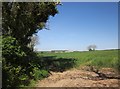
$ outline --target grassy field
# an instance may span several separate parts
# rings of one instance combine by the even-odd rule
[[[63,58],[67,60],[71,59],[75,59],[75,62],[74,67],[78,67],[87,65],[96,66],[100,68],[105,67],[113,68],[118,69],[118,68],[120,64],[118,61],[118,50],[95,50],[97,51],[92,51],[76,52],[72,52],[56,53],[48,53],[46,52],[37,54],[43,57],[52,56],[56,57],[56,60],[58,57],[58,60],[62,60],[60,59]],[[51,59],[52,61],[52,58]]]

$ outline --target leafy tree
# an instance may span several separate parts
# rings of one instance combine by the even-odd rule
[[[52,2],[3,2],[2,5],[2,40],[3,47],[2,45],[2,54],[3,60],[2,58],[3,64],[3,70],[2,68],[3,74],[3,87],[9,87],[18,86],[24,84],[28,84],[30,79],[38,78],[35,76],[34,71],[40,71],[40,65],[37,64],[35,59],[37,59],[36,53],[34,53],[32,49],[27,46],[30,44],[32,35],[36,33],[46,27],[46,23],[49,18],[49,16],[56,16],[54,15],[58,13],[56,6],[60,3]]]
[[[3,30],[2,28],[3,32],[3,35],[9,35],[17,39],[21,45],[27,45],[31,41],[30,37],[35,33],[36,33],[44,27],[45,27],[45,24],[49,18],[50,15],[53,16],[58,12],[56,8],[56,4],[52,2],[43,2],[39,3],[33,2],[34,3],[28,2],[29,3],[23,2],[8,2],[10,3],[4,2],[2,8],[3,9],[2,12],[3,19],[2,20]]]
[[[96,45],[90,45],[86,48],[90,51],[94,51],[97,47]]]

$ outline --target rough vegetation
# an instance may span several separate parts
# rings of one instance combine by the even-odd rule
[[[32,48],[28,47],[31,41],[31,36],[41,30],[45,27],[46,27],[46,23],[49,18],[49,16],[53,16],[58,13],[56,6],[58,5],[54,2],[3,2],[2,5],[2,63],[2,71],[3,75],[2,82],[4,88],[7,87],[14,87],[25,86],[29,85],[31,80],[35,80],[40,79],[47,76],[48,74],[47,70],[45,70],[42,68],[42,64],[38,64],[36,60],[39,60],[40,63],[40,58],[33,52]]]

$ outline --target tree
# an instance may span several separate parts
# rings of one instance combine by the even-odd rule
[[[33,52],[35,45],[39,44],[38,43],[38,36],[37,35],[34,35],[31,37],[31,41],[28,45],[28,47],[32,49]]]
[[[57,13],[58,13],[58,12],[56,8],[56,4],[52,2],[42,2],[38,3],[34,2],[35,3],[27,2],[28,3],[24,2],[4,2],[2,8],[3,9],[2,12],[3,19],[2,20],[3,30],[2,28],[3,32],[3,35],[9,35],[16,38],[19,42],[21,45],[25,45],[29,44],[31,40],[30,38],[33,34],[38,32],[40,29],[41,31],[44,26],[45,28],[45,24],[49,18],[50,15],[53,16]]]
[[[2,5],[2,51],[3,49],[2,54],[3,60],[2,58],[3,65],[2,63],[3,79],[3,87],[10,87],[17,86],[21,84],[28,84],[27,81],[31,79],[35,79],[34,72],[36,69],[40,68],[40,64],[39,66],[35,61],[35,58],[37,58],[36,54],[34,53],[32,49],[27,46],[31,43],[33,34],[37,33],[38,31],[44,29],[42,28],[46,27],[46,23],[48,20],[50,15],[51,16],[56,16],[54,15],[58,13],[56,6],[60,3],[52,2],[3,2]],[[33,46],[34,46],[35,40],[34,41],[32,45]]]
[[[96,45],[90,45],[86,48],[90,51],[94,51],[97,47]]]

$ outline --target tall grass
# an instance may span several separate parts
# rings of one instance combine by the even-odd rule
[[[118,69],[118,68],[120,64],[118,62],[118,50],[95,50],[97,51],[92,51],[78,52],[73,52],[59,53],[48,53],[46,52],[41,54],[40,52],[39,55],[44,56],[56,56],[58,58],[72,58],[77,59],[76,63],[76,67],[88,65],[97,66],[101,68],[101,67],[105,67],[114,68]]]

